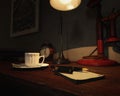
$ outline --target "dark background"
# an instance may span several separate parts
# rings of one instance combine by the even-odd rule
[[[39,50],[42,43],[43,44],[45,42],[52,43],[56,50],[59,48],[59,41],[58,37],[60,30],[60,12],[52,8],[49,3],[49,0],[39,0],[39,28],[38,32],[20,36],[14,37],[10,37],[10,33],[11,15],[11,0],[1,0],[0,7],[0,14],[1,12],[0,19],[0,49],[9,49],[28,50]],[[87,46],[95,46],[96,44],[96,12],[95,8],[89,8],[88,9],[87,4],[89,0],[82,0],[82,2],[80,6],[76,9],[71,11],[66,12],[62,12],[63,20],[63,33],[64,49],[69,49],[82,47]],[[120,10],[120,0],[102,0],[102,15],[104,16],[108,16],[112,11],[114,7],[116,11],[119,10]],[[117,35],[119,38],[120,36],[120,17],[119,15],[116,21]]]

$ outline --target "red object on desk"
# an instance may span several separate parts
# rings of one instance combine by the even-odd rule
[[[101,7],[101,2],[100,1],[102,0],[90,0],[88,3],[88,7],[94,7],[92,6],[96,7],[97,13],[96,23],[96,27],[97,41],[96,39],[97,43],[97,49],[96,47],[97,51],[97,55],[96,56],[88,55],[90,56],[85,56],[81,59],[76,62],[79,64],[85,65],[100,66],[113,65],[117,64],[117,62],[109,59],[104,55],[104,46],[103,31],[103,24],[102,20]],[[113,25],[114,21],[112,24]],[[113,28],[114,26],[111,27]],[[112,29],[110,29],[112,30],[114,29]],[[110,39],[111,41],[111,38]]]
[[[105,66],[116,65],[118,63],[113,60],[107,59],[96,59],[92,58],[94,59],[82,59],[78,60],[78,63],[83,65],[87,65],[98,66]]]

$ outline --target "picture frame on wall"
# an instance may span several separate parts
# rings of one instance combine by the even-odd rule
[[[30,34],[31,33],[38,32],[38,28],[39,24],[38,26],[39,20],[39,0],[12,0],[11,9],[11,29],[10,36],[13,37],[24,35]]]

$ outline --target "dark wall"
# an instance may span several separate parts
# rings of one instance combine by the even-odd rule
[[[63,19],[62,25],[63,39],[65,49],[68,48],[73,48],[83,46],[94,45],[96,44],[95,39],[96,41],[95,24],[96,12],[92,10],[89,10],[85,5],[87,4],[87,1],[83,0],[80,6],[76,9],[71,11],[65,12],[60,12],[52,8],[51,7],[49,4],[49,0],[43,0],[42,3],[43,9],[42,14],[44,14],[42,18],[42,28],[43,34],[46,40],[49,39],[51,41],[53,38],[53,43],[55,43],[56,47],[59,47],[59,43],[58,45],[59,40],[58,40],[60,32],[60,15],[62,15]],[[88,11],[88,9],[90,13],[89,15]],[[47,6],[49,7],[46,7]]]
[[[16,49],[29,50],[39,50],[42,43],[47,42],[48,42],[52,43],[55,48],[57,49],[59,48],[59,44],[60,24],[60,12],[50,7],[49,0],[39,0],[39,28],[38,32],[31,34],[14,37],[10,37],[11,10],[11,0],[2,0],[0,4],[0,14],[1,12],[0,19],[0,48]],[[62,26],[64,49],[68,49],[75,48],[83,46],[91,46],[96,45],[96,10],[93,8],[88,8],[87,6],[88,0],[82,0],[82,2],[80,6],[76,9],[71,11],[66,12],[62,12],[63,20]],[[118,9],[116,10],[120,9],[120,1],[118,0],[103,0],[102,3],[102,15],[105,16],[109,15],[113,8]],[[120,30],[120,26],[119,28],[120,22],[120,17],[118,17],[117,24],[117,30]]]

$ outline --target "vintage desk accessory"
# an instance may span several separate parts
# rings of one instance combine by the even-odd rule
[[[96,8],[97,15],[96,20],[96,26],[97,42],[97,48],[94,50],[93,51],[89,56],[85,56],[81,59],[77,61],[80,64],[85,65],[100,66],[106,66],[119,64],[116,61],[112,60],[110,60],[106,55],[105,57],[104,50],[105,46],[103,45],[110,43],[110,42],[114,43],[115,42],[120,41],[120,39],[116,37],[115,22],[117,16],[120,15],[120,13],[116,12],[118,13],[113,13],[109,16],[107,17],[103,17],[101,13],[101,1],[103,0],[89,0],[88,4],[86,5],[90,8]],[[109,22],[110,20],[110,32],[107,34],[110,34],[110,37],[105,41],[104,42],[103,33],[103,27],[104,23]],[[97,55],[93,55],[93,54],[96,50],[97,51]]]
[[[42,44],[40,48],[40,55],[44,55],[45,57],[45,62],[53,62],[54,60],[55,49],[51,43],[48,43],[46,42]]]

